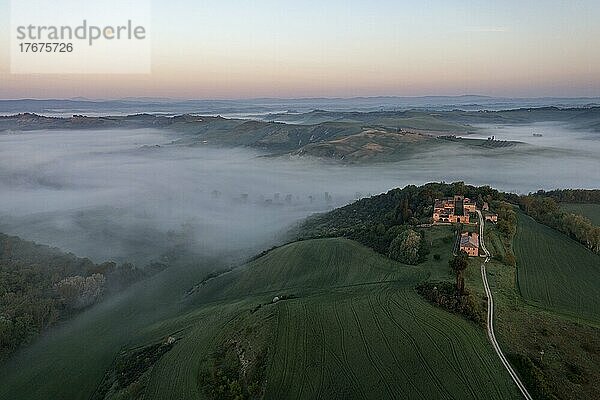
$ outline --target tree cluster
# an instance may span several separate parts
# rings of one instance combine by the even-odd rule
[[[73,309],[80,309],[85,308],[97,302],[101,297],[104,292],[106,279],[103,274],[93,274],[92,276],[84,277],[79,275],[67,277],[63,279],[56,284],[56,290],[59,295],[67,306]]]
[[[88,259],[78,258],[71,254],[66,254],[56,249],[28,242],[15,237],[0,234],[0,359],[5,358],[20,346],[29,342],[47,328],[60,321],[101,300],[104,294],[141,277],[144,273],[129,264],[118,266],[114,263],[95,264]]]
[[[434,282],[428,281],[421,284],[415,288],[419,294],[430,302],[447,310],[454,313],[459,314],[476,323],[483,325],[485,322],[483,310],[482,306],[472,294],[465,292],[461,294],[457,292],[456,287],[450,282]]]
[[[600,189],[589,190],[585,189],[560,189],[562,190],[545,191],[541,190],[535,193],[534,196],[543,198],[545,197],[550,198],[559,203],[567,203],[590,204],[600,204]]]
[[[424,232],[420,234],[411,229],[407,229],[398,235],[392,241],[389,247],[388,256],[393,259],[400,262],[411,265],[415,265],[424,259],[428,249],[425,243]]]
[[[505,200],[512,197],[487,186],[477,187],[467,185],[462,182],[451,183],[431,183],[421,186],[410,185],[400,189],[394,189],[384,194],[363,199],[344,207],[310,218],[299,227],[298,238],[331,237],[346,237],[357,241],[380,253],[411,264],[415,263],[414,247],[411,256],[408,249],[416,246],[417,239],[415,235],[403,232],[410,230],[420,236],[417,262],[424,261],[429,251],[425,234],[418,226],[432,223],[434,201],[439,198],[450,197],[458,194],[474,199],[479,203]],[[407,240],[405,235],[410,235],[412,246],[402,249],[399,245]]]
[[[512,245],[513,239],[516,233],[518,220],[514,205],[504,202],[495,202],[493,206],[498,215],[498,220],[496,227],[501,235],[505,250],[504,256],[496,253],[495,257],[507,265],[516,266],[516,258],[513,252]]]

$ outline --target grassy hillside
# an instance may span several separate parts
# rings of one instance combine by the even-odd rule
[[[401,132],[383,129],[367,128],[360,133],[332,140],[308,144],[294,153],[303,156],[310,156],[344,160],[348,162],[381,161],[398,159],[414,155],[415,151],[424,151],[428,149],[426,144],[431,146],[435,144],[434,137],[405,131]]]
[[[583,216],[589,219],[596,225],[600,226],[600,204],[576,204],[566,203],[561,205],[561,209],[567,212]]]
[[[305,302],[291,301],[281,305],[277,315],[278,319],[275,358],[269,371],[270,380],[267,386],[266,398],[390,398],[394,397],[415,399],[448,398],[511,398],[515,396],[490,352],[484,337],[477,328],[459,318],[427,304],[410,289],[391,285],[378,285],[372,288],[352,291],[352,295],[345,299],[339,295],[318,297]],[[494,378],[487,387],[487,380],[499,373],[500,379]]]
[[[600,257],[559,232],[538,223],[529,217],[519,213],[519,223],[514,246],[518,264],[518,280],[520,291],[526,300],[546,308],[600,321]]]
[[[193,281],[201,279],[208,268],[216,268],[218,264],[213,261],[197,260],[193,265],[171,265],[170,268],[117,294],[110,299],[82,312],[67,323],[59,325],[30,346],[19,352],[10,360],[0,365],[0,399],[89,399],[91,394],[99,384],[106,370],[110,367],[121,349],[139,345],[137,340],[144,328],[176,315],[186,309],[179,301]]]
[[[159,281],[135,295],[137,306],[122,308],[104,314],[102,328],[96,331],[79,324],[78,329],[58,334],[48,346],[38,348],[0,375],[0,398],[27,399],[54,397],[88,399],[94,391],[97,398],[193,399],[214,398],[233,398],[236,393],[245,398],[264,397],[269,399],[296,398],[428,398],[497,399],[519,398],[517,392],[488,343],[482,329],[458,316],[432,306],[415,293],[413,286],[430,275],[429,271],[396,263],[355,242],[345,239],[318,239],[298,242],[278,248],[242,267],[199,284],[178,307],[164,309],[160,303],[177,296],[183,286],[178,278],[158,290]],[[53,357],[74,359],[82,357],[75,372],[53,362]],[[177,340],[172,346],[161,345],[169,335]],[[127,366],[127,376],[117,374],[123,364]],[[272,304],[273,296],[280,296],[283,300]],[[48,379],[34,380],[43,373]],[[110,324],[110,317],[121,319]],[[145,316],[154,308],[151,319]]]
[[[444,132],[457,132],[464,133],[473,129],[465,124],[456,123],[445,121],[441,114],[424,111],[387,111],[365,112],[343,112],[335,111],[315,110],[310,112],[300,114],[292,113],[270,114],[266,118],[270,120],[284,121],[289,123],[304,124],[320,124],[326,122],[342,122],[376,126],[394,129],[411,129]]]
[[[243,349],[239,354],[248,354],[261,347],[266,360],[264,398],[387,398],[397,396],[408,398],[516,398],[515,391],[488,345],[481,329],[457,316],[447,313],[428,304],[411,288],[428,273],[395,263],[352,241],[344,239],[320,239],[294,243],[275,250],[244,267],[208,282],[193,293],[193,304],[204,304],[185,317],[176,319],[148,334],[158,337],[185,327],[190,330],[170,354],[157,364],[148,389],[153,398],[169,399],[207,396],[206,380],[197,377],[210,377],[215,348],[232,342]],[[290,299],[274,304],[269,303],[274,296],[290,296]],[[211,329],[206,328],[215,322],[214,311],[219,313],[218,323]],[[250,370],[256,361],[248,357],[247,364]],[[253,337],[253,341],[245,342],[247,336]]]
[[[452,281],[447,262],[452,253],[454,235],[452,226],[418,226],[430,220],[432,199],[457,192],[492,203],[512,197],[487,187],[478,188],[457,183],[412,186],[363,200],[308,220],[296,232],[300,237],[313,238],[278,247],[231,271],[207,275],[207,271],[224,270],[214,261],[173,266],[112,299],[88,310],[54,331],[0,367],[0,399],[247,399],[320,398],[495,399],[521,398],[492,349],[481,326],[435,306],[418,295],[414,287],[425,281]],[[597,365],[600,355],[597,328],[600,324],[600,258],[562,234],[519,213],[519,224],[513,247],[518,259],[518,270],[493,260],[488,271],[497,306],[496,328],[504,349],[538,398],[597,398]],[[407,224],[421,231],[431,251],[417,266],[404,265],[385,257],[386,240]],[[468,287],[481,302],[482,286],[478,260],[473,260],[466,273]],[[489,225],[487,243],[494,254],[505,254],[499,225]],[[542,361],[539,350],[546,352]]]

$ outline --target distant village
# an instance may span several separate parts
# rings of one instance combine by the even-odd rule
[[[460,195],[456,195],[448,198],[436,199],[434,203],[433,219],[433,223],[438,225],[445,224],[463,224],[468,225],[473,224],[477,224],[478,218],[471,214],[477,213],[477,203],[470,199]],[[463,231],[460,235],[460,239],[458,245],[458,251],[463,251],[471,257],[475,257],[479,256],[480,241],[479,240],[479,234],[475,232]],[[498,215],[494,213],[490,212],[488,203],[484,202],[481,208],[482,214],[486,220],[495,223],[498,221]]]

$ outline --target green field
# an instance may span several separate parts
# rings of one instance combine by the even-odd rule
[[[493,260],[487,264],[488,280],[494,294],[496,335],[504,352],[513,360],[517,357],[526,357],[532,362],[527,366],[514,364],[534,399],[549,399],[576,400],[600,398],[600,389],[596,383],[600,380],[600,325],[589,320],[584,320],[536,306],[522,297],[517,284],[517,269],[512,266]],[[503,244],[495,225],[487,224],[486,229],[486,245],[493,254],[504,254]],[[467,275],[469,287],[484,295],[480,277],[471,270]],[[540,353],[543,349],[545,354],[542,359]]]
[[[594,225],[600,226],[600,204],[578,204],[564,203],[560,205],[563,210],[574,214],[581,215],[591,220]]]
[[[426,399],[437,398],[514,398],[513,391],[487,345],[484,335],[473,326],[457,317],[425,303],[410,289],[388,285],[363,290],[361,294],[355,291],[346,299],[319,297],[309,302],[289,302],[278,309],[277,351],[269,374],[271,379],[267,388],[267,398],[394,398]],[[487,380],[500,374],[500,379],[495,378],[485,387]]]
[[[519,222],[514,245],[518,266],[518,280],[519,288],[524,298],[532,303],[554,311],[567,313],[574,316],[600,321],[600,257],[559,232],[536,222],[531,218],[519,213]]]
[[[293,243],[275,250],[247,265],[208,281],[174,306],[160,305],[182,295],[189,272],[172,275],[167,283],[159,281],[139,289],[132,301],[106,306],[101,318],[79,318],[72,327],[59,330],[23,354],[0,373],[0,399],[89,399],[116,355],[126,356],[142,346],[163,341],[170,334],[179,340],[133,384],[110,398],[174,399],[209,398],[211,372],[220,348],[231,349],[245,372],[264,369],[262,392],[267,399],[310,398],[506,399],[519,397],[515,387],[491,348],[481,327],[431,305],[418,296],[413,288],[418,282],[430,276],[434,263],[425,269],[398,264],[352,241],[344,239],[321,239]],[[273,296],[290,296],[272,305]],[[188,281],[187,289],[195,282]]]
[[[488,345],[483,330],[459,317],[429,305],[414,292],[412,286],[428,274],[417,267],[405,267],[378,255],[354,242],[342,239],[323,239],[296,243],[273,251],[244,268],[212,281],[195,294],[195,302],[223,301],[220,321],[227,314],[230,323],[219,327],[214,337],[207,337],[205,323],[198,323],[177,352],[160,361],[152,380],[154,398],[174,399],[173,389],[186,387],[189,395],[202,395],[193,374],[182,374],[182,370],[197,370],[208,348],[198,348],[198,342],[215,344],[233,336],[245,324],[256,324],[266,330],[272,342],[264,398],[387,398],[397,396],[401,398],[512,398],[516,395],[511,383]],[[249,319],[247,313],[256,304],[286,294],[295,294],[297,298],[264,306]]]

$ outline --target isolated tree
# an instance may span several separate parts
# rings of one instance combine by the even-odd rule
[[[468,256],[466,252],[462,251],[449,261],[449,265],[451,269],[452,269],[456,276],[456,287],[459,294],[462,295],[464,292],[465,287],[464,278],[464,272],[468,266]]]
[[[422,236],[410,228],[402,232],[393,239],[390,245],[388,253],[389,257],[406,264],[415,265],[419,262],[419,251],[421,247]]]

